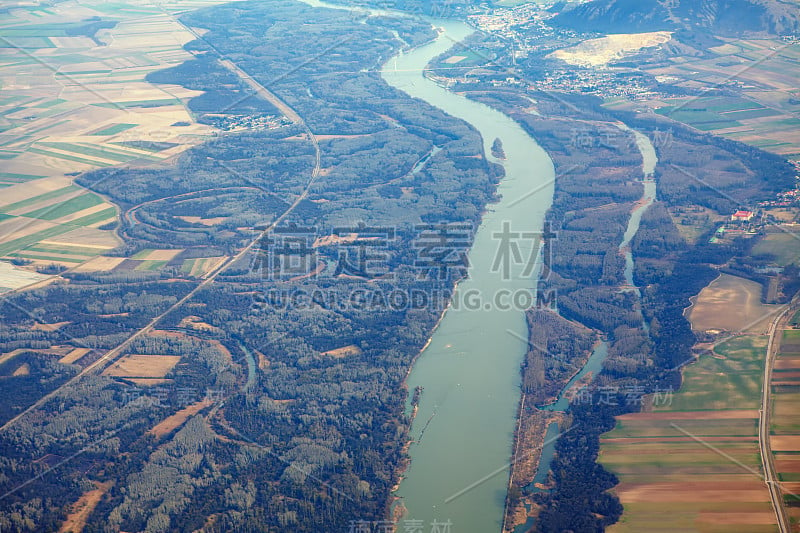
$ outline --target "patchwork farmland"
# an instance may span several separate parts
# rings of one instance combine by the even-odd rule
[[[800,329],[787,329],[781,332],[780,347],[773,372],[771,385],[773,390],[773,401],[770,433],[771,447],[774,456],[775,468],[781,487],[788,515],[795,532],[800,528],[800,411],[798,407],[800,403]],[[793,322],[793,316],[789,322]]]
[[[112,230],[119,210],[100,196],[72,184],[72,175],[118,164],[146,166],[168,160],[213,134],[214,128],[197,123],[186,107],[189,98],[201,93],[178,86],[148,83],[145,78],[149,73],[182,63],[192,56],[181,47],[196,37],[176,22],[170,13],[216,4],[217,0],[170,2],[157,6],[136,0],[122,3],[65,1],[54,5],[33,5],[6,12],[0,22],[0,63],[3,94],[0,98],[0,190],[0,293],[47,281],[54,272],[65,269],[87,272],[131,267],[121,258],[102,256],[121,243]],[[138,270],[156,270],[168,263],[162,258],[152,258],[133,264]],[[191,260],[186,269],[193,274],[203,275],[205,261]]]
[[[684,529],[707,532],[773,532],[776,528],[768,491],[762,479],[758,440],[760,387],[766,350],[766,336],[740,336],[727,340],[686,368],[682,389],[655,407],[650,397],[643,412],[620,416],[616,428],[602,437],[600,461],[620,478],[620,483],[614,490],[626,509],[621,521],[609,530],[616,532],[641,531],[674,531]]]
[[[685,89],[697,89],[701,87],[733,87],[740,91],[740,96],[679,97],[631,102],[623,99],[607,103],[610,107],[623,109],[644,105],[663,115],[696,128],[746,143],[791,159],[800,159],[800,119],[796,118],[800,107],[797,92],[800,88],[796,74],[800,50],[780,40],[756,39],[722,39],[725,43],[710,49],[716,56],[700,58],[686,56],[644,70],[662,81]]]

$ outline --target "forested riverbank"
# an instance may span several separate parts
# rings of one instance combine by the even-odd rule
[[[469,126],[388,86],[374,70],[400,47],[432,38],[429,24],[360,17],[292,2],[238,2],[185,14],[182,23],[208,31],[187,46],[197,57],[187,65],[157,74],[154,79],[208,91],[190,106],[199,119],[223,126],[248,123],[243,117],[274,114],[276,110],[218,66],[227,57],[300,116],[303,125],[257,120],[254,127],[226,132],[179,157],[173,165],[111,168],[78,177],[80,183],[106,195],[123,209],[119,230],[126,244],[115,253],[128,257],[147,249],[181,249],[178,259],[212,260],[233,255],[281,216],[283,225],[256,242],[251,252],[183,299],[201,280],[168,260],[159,271],[66,275],[64,282],[7,298],[2,305],[4,348],[27,347],[31,357],[50,361],[61,349],[89,347],[89,356],[63,369],[75,373],[146,326],[150,317],[165,315],[117,356],[124,362],[158,361],[163,370],[158,380],[120,368],[100,376],[93,372],[58,390],[50,400],[0,432],[6,498],[0,523],[17,530],[56,529],[80,496],[102,484],[104,493],[87,519],[86,530],[225,531],[235,528],[304,531],[347,531],[356,521],[379,522],[388,516],[389,491],[396,482],[408,429],[403,382],[412,359],[425,343],[465,266],[460,262],[443,266],[418,254],[445,224],[461,228],[461,247],[468,249],[477,219],[494,196],[501,169],[487,161],[479,135]],[[393,295],[424,295],[421,304],[397,303]],[[36,322],[70,324],[62,329],[31,329]],[[152,428],[181,411],[168,430]],[[42,377],[38,365],[31,364],[31,379]],[[18,309],[36,309],[35,317]]]

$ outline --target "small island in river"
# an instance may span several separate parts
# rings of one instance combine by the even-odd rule
[[[507,159],[504,151],[502,142],[499,137],[494,139],[491,149],[491,152],[493,156],[499,159]]]

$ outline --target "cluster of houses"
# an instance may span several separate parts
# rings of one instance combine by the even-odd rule
[[[784,192],[778,194],[775,200],[771,200],[759,203],[759,207],[788,207],[800,204],[800,189],[797,188],[792,190]]]
[[[729,221],[719,226],[709,242],[716,243],[726,237],[730,237],[744,235],[753,235],[757,234],[757,229],[753,219],[757,216],[754,211],[744,210],[738,210],[731,215]]]

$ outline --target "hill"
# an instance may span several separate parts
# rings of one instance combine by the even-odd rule
[[[706,30],[718,35],[730,37],[757,34],[786,35],[796,34],[800,29],[800,11],[794,3],[778,0],[704,0],[700,2],[688,0],[593,0],[558,14],[550,21],[554,25],[582,31],[608,33],[625,33],[670,30]]]

